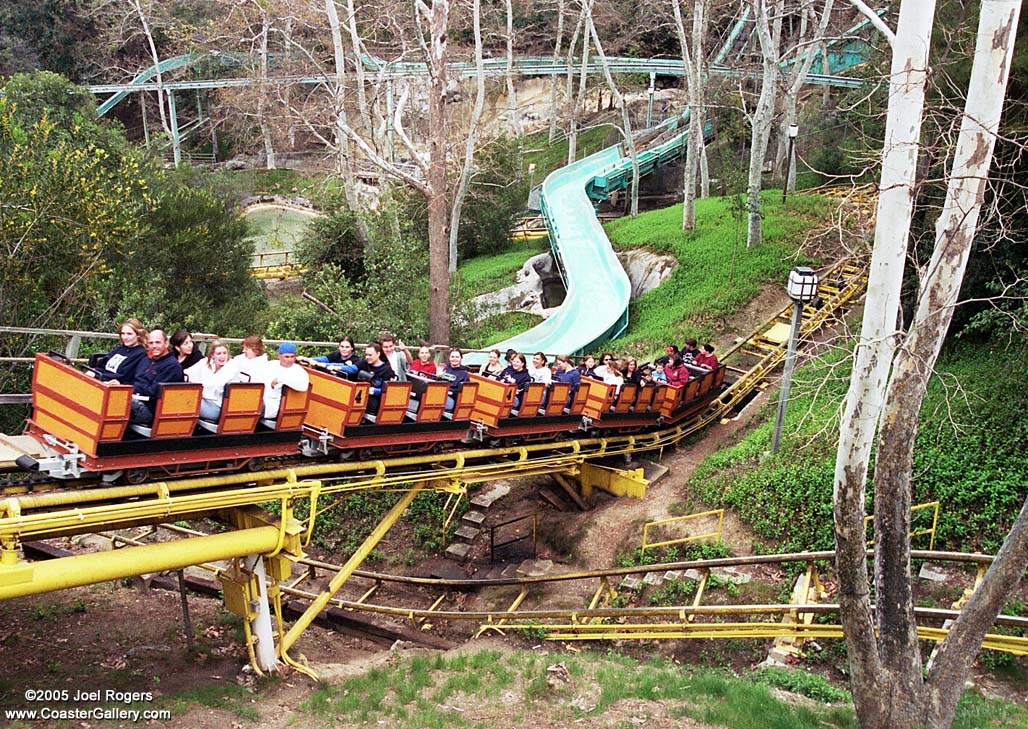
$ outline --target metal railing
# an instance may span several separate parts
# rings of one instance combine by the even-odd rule
[[[909,537],[911,540],[919,536],[930,535],[930,539],[929,550],[933,550],[940,509],[940,501],[932,501],[913,506],[911,509],[911,522],[913,522],[915,512],[929,509],[933,509],[933,514],[931,527],[923,529],[911,531]],[[865,527],[865,531],[874,518],[873,514],[865,517],[864,521]],[[873,538],[867,542],[869,547],[873,546],[874,542]]]
[[[710,539],[716,542],[720,540],[722,532],[724,517],[724,509],[717,509],[704,512],[666,519],[648,522],[644,525],[641,550],[643,554],[649,549]],[[718,515],[717,527],[715,531],[657,542],[648,542],[650,529],[670,524],[676,524],[711,516]]]

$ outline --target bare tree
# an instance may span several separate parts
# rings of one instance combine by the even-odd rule
[[[751,128],[751,142],[747,194],[748,226],[747,247],[759,245],[762,240],[762,212],[761,207],[762,175],[772,125],[780,62],[779,54],[784,6],[784,0],[751,0],[762,58],[762,77],[760,94],[756,105],[749,117]]]
[[[695,206],[697,174],[700,150],[702,146],[703,104],[702,40],[705,9],[705,0],[696,0],[693,9],[692,52],[686,35],[685,26],[679,0],[671,0],[675,28],[681,49],[684,71],[687,81],[689,105],[689,132],[684,173],[682,230],[689,231],[696,229]]]
[[[622,118],[622,129],[625,144],[630,156],[632,165],[632,175],[630,193],[630,215],[635,218],[638,214],[639,168],[637,153],[631,127],[627,104],[612,78],[604,51],[592,18],[592,3],[586,5],[586,23],[590,34],[593,40],[607,86],[611,93],[615,104],[621,110]]]
[[[559,80],[554,68],[551,78],[551,115],[549,128],[548,141],[551,145],[555,143],[558,121],[560,116],[558,105],[558,92]],[[556,67],[561,57],[561,48],[563,39],[566,8],[566,0],[558,0],[558,12],[556,37],[552,59],[553,66]]]
[[[448,269],[451,274],[455,273],[457,262],[457,241],[463,203],[467,195],[474,164],[474,153],[478,137],[480,122],[484,106],[485,94],[485,75],[482,42],[480,0],[472,0],[473,30],[475,49],[476,75],[476,96],[470,119],[465,148],[465,157],[454,195],[450,218],[449,243],[449,265]]]
[[[516,90],[514,80],[513,5],[511,0],[505,0],[506,16],[506,31],[505,35],[506,47],[506,71],[505,75],[508,106],[508,121],[515,137],[518,141],[519,149],[521,148],[522,128]]]
[[[782,97],[782,114],[779,126],[777,164],[784,179],[788,168],[788,177],[782,181],[787,193],[795,193],[795,166],[788,163],[788,146],[785,142],[789,136],[788,131],[790,126],[796,125],[798,120],[798,102],[801,89],[805,83],[816,54],[815,48],[824,45],[824,38],[835,0],[824,0],[822,14],[815,28],[813,24],[814,11],[811,5],[804,5],[801,9],[800,29],[797,37],[793,64],[785,79],[785,92]],[[824,52],[823,63],[827,64],[828,55]]]
[[[998,129],[1020,8],[1019,0],[986,0],[981,6],[975,58],[943,210],[936,224],[934,253],[922,276],[916,310],[905,340],[896,325],[905,254],[908,241],[934,4],[932,0],[902,3],[896,34],[887,33],[893,47],[889,101],[875,239],[865,312],[842,422],[836,465],[834,503],[840,605],[848,651],[854,701],[861,727],[945,727],[951,723],[969,670],[980,649],[984,635],[1028,566],[1028,500],[1024,505],[993,564],[946,637],[926,676],[923,671],[911,596],[910,517],[912,456],[919,415],[927,384],[950,323],[976,229]],[[872,607],[865,554],[864,509],[866,475],[876,427],[874,558],[875,603]]]
[[[569,128],[568,165],[576,161],[577,149],[578,120],[583,107],[587,81],[589,50],[589,33],[586,19],[591,12],[591,6],[592,0],[582,0],[578,21],[569,47],[568,58],[568,64]],[[570,103],[573,80],[573,69],[575,42],[581,32],[582,39],[581,68],[578,93],[574,105]]]

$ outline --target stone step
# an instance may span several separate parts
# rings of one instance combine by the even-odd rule
[[[546,575],[552,570],[553,566],[552,560],[541,560],[529,559],[522,562],[517,568],[517,574],[528,577],[541,577]]]
[[[664,580],[664,575],[656,572],[647,572],[643,578],[643,582],[645,585],[658,586],[662,584]]]
[[[470,543],[480,534],[482,530],[471,526],[467,524],[462,524],[455,530],[454,535],[458,538]]]
[[[497,500],[510,493],[510,486],[501,482],[493,482],[487,489],[475,495],[470,500],[470,505],[483,509],[488,509]]]
[[[481,527],[485,519],[485,513],[475,510],[470,510],[461,517],[462,521],[474,527]]]
[[[451,562],[445,562],[432,568],[429,574],[432,578],[447,580],[454,580],[467,579],[467,575],[463,567],[456,565]]]
[[[737,585],[745,584],[751,581],[752,577],[749,573],[740,570],[734,567],[727,567],[723,568],[714,568],[710,572],[721,580],[731,582]]]
[[[491,565],[491,566],[480,569],[473,575],[473,579],[490,580],[503,578],[503,572],[506,566],[507,565]]]
[[[445,555],[450,558],[460,561],[467,560],[472,545],[465,543],[459,543],[455,542],[448,546],[445,551]]]
[[[519,566],[514,564],[509,564],[504,567],[499,575],[503,578],[508,579],[517,577],[519,574]]]
[[[637,575],[628,575],[620,583],[621,588],[628,590],[633,590],[633,591],[641,589],[643,585],[642,579]]]

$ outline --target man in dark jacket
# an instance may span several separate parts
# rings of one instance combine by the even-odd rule
[[[181,382],[185,380],[182,368],[176,357],[171,352],[167,335],[163,330],[155,329],[149,333],[147,341],[148,357],[142,360],[136,368],[133,384],[133,397],[130,422],[145,425],[152,424],[161,384]]]

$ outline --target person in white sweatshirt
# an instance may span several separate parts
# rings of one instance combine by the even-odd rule
[[[282,397],[282,390],[283,386],[302,392],[307,390],[310,385],[310,379],[306,369],[296,363],[297,353],[296,346],[291,342],[282,342],[278,349],[278,360],[269,364],[265,372],[264,409],[263,417],[272,420],[278,416]]]

